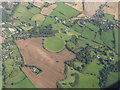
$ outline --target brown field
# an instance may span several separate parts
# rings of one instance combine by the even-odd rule
[[[64,3],[69,6],[70,6],[75,9],[79,11],[83,11],[82,4],[82,2],[75,2],[76,5],[70,4],[68,3]]]
[[[64,69],[65,69],[64,62],[68,60],[74,59],[75,58],[75,54],[74,54],[66,49],[59,53],[55,53],[49,52],[42,47],[42,42],[43,42],[42,38],[30,38],[32,39],[21,40],[17,40],[16,43],[17,44],[24,59],[24,63],[28,65],[34,65],[38,67],[44,71],[37,75],[36,75],[28,68],[22,68],[22,69],[25,73],[27,76],[37,88],[56,88],[56,82],[59,80],[61,80],[65,78]]]
[[[85,2],[85,6],[84,13],[85,15],[90,16],[94,15],[99,8],[100,5],[106,3],[104,2]]]
[[[115,19],[119,19],[120,17],[120,13],[118,11],[120,7],[119,6],[120,3],[116,2],[108,2],[107,5],[108,6],[110,7],[104,7],[104,9],[103,9],[105,13],[106,13],[110,14],[115,15]]]
[[[3,43],[4,43],[5,38],[0,36],[0,44]]]
[[[40,8],[41,7],[45,4],[44,3],[43,1],[38,1],[40,2],[34,2],[33,6],[34,4],[35,6]]]
[[[41,14],[46,15],[50,15],[53,10],[54,9],[58,6],[55,4],[53,4],[47,7],[45,7],[41,10]]]

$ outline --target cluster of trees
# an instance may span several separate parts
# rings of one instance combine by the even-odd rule
[[[93,58],[94,60],[94,55],[91,54],[92,48],[88,45],[89,46],[83,47],[80,49],[80,52],[76,53],[76,59],[83,63],[88,64],[91,62],[92,62]]]
[[[30,29],[32,30],[26,31],[22,31],[11,36],[16,40],[21,39],[25,39],[35,37],[48,37],[56,35],[54,34],[58,32],[57,30],[53,30],[51,25],[43,27],[37,27]]]
[[[114,63],[110,63],[106,65],[105,66],[100,72],[99,81],[99,86],[101,87],[105,87],[106,85],[106,81],[107,83],[108,76],[110,73],[111,72],[120,72],[120,61],[116,62],[114,65]]]

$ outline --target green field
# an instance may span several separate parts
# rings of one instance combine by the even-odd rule
[[[86,26],[91,29],[95,31],[93,32],[98,32],[99,31],[99,27],[95,25],[90,23],[86,23]]]
[[[115,72],[111,72],[108,77],[108,79],[106,85],[107,86],[111,86],[109,85],[113,84],[119,80],[120,80],[120,77],[118,76],[120,73]]]
[[[111,48],[115,47],[114,46],[114,43],[112,41],[114,40],[113,36],[113,32],[111,31],[104,31],[106,32],[101,32],[101,39],[105,44]]]
[[[65,48],[64,43],[65,42],[61,39],[57,37],[49,37],[51,38],[47,38],[44,42],[44,46],[48,51],[55,52],[59,52]]]
[[[95,60],[88,65],[87,66],[84,72],[85,73],[94,74],[98,76],[99,76],[99,72],[103,67],[105,65],[100,64],[102,65],[98,65],[99,61],[97,60]]]
[[[89,39],[89,40],[93,40],[95,36],[95,32],[92,31],[87,28],[84,28],[86,29],[82,32],[82,36]]]
[[[67,76],[65,80],[59,81],[59,83],[62,87],[67,88],[99,88],[98,83],[99,81],[97,77],[92,75],[80,73],[72,68],[66,65],[66,74]],[[79,74],[79,78],[74,78],[76,77],[72,76],[73,73],[77,73],[78,76]],[[75,79],[78,79],[79,81],[80,82],[75,82]],[[75,83],[75,85],[73,86],[71,86],[71,83]]]
[[[31,82],[30,80],[26,78],[27,79],[25,79],[19,83],[15,85],[8,85],[5,87],[10,88],[35,88],[35,87]]]
[[[41,24],[44,22],[45,18],[44,16],[40,14],[37,14],[33,16],[31,20],[34,21],[36,21],[37,26],[43,25]]]
[[[55,9],[55,11],[60,12],[62,13],[60,14],[62,14],[68,18],[70,18],[78,15],[79,13],[80,15],[80,12],[69,6],[63,3],[55,3],[58,5]]]
[[[51,25],[55,23],[55,19],[50,17],[46,17],[42,25],[43,26],[48,26],[50,23]]]
[[[104,18],[107,20],[114,22],[115,22],[115,20],[114,15],[109,14],[105,14]]]

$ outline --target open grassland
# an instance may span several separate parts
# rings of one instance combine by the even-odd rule
[[[45,38],[44,44],[44,48],[51,52],[59,52],[65,48],[64,43],[64,42],[61,38],[55,37],[50,37],[46,39]]]
[[[36,66],[42,70],[42,72],[41,73],[37,75],[35,74],[28,68],[23,67],[22,69],[27,76],[37,88],[47,88],[51,87],[52,88],[56,87],[56,82],[59,80],[61,80],[65,78],[64,71],[64,62],[68,60],[74,59],[75,57],[75,55],[71,52],[66,49],[65,49],[62,51],[58,53],[55,53],[49,52],[43,48],[43,44],[42,46],[43,40],[45,38],[30,38],[32,39],[21,40],[17,40],[16,42],[19,48],[21,53],[22,53],[24,59],[24,63],[28,65],[32,65]]]

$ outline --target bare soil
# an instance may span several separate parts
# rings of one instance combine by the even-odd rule
[[[75,54],[74,54],[66,49],[59,53],[55,53],[49,52],[43,48],[42,44],[43,42],[43,38],[30,38],[32,39],[21,40],[17,40],[16,43],[18,46],[23,57],[24,61],[25,64],[30,65],[34,65],[38,67],[44,71],[42,72],[41,73],[37,75],[34,73],[28,68],[23,67],[22,69],[27,76],[37,88],[56,88],[56,82],[59,80],[61,80],[65,78],[64,70],[65,68],[64,62],[75,58],[76,57]]]

